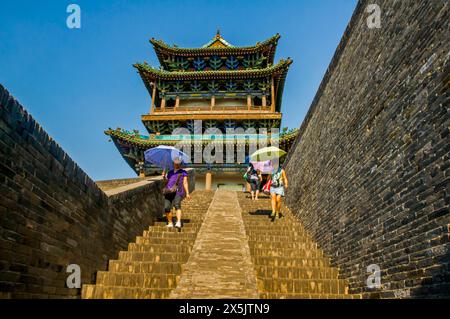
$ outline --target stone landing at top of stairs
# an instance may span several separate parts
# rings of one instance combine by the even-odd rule
[[[258,294],[255,275],[243,221],[236,192],[232,191],[217,190],[205,217],[203,224],[199,232],[190,257],[188,261],[183,267],[184,271],[181,276],[180,281],[176,289],[172,291],[171,298],[258,298]]]

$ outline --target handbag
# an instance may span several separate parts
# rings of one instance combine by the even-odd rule
[[[268,182],[263,186],[262,191],[265,193],[269,193],[270,191],[271,186],[272,184],[272,180],[268,180]]]
[[[172,195],[176,193],[178,189],[178,183],[181,176],[181,173],[178,173],[177,179],[175,183],[172,187],[168,188],[170,187],[165,186],[162,191],[163,195]]]

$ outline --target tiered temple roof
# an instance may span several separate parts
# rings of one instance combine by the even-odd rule
[[[110,128],[104,132],[111,138],[130,167],[138,173],[143,161],[144,153],[147,149],[161,145],[168,145],[172,146],[179,145],[184,145],[182,141],[193,146],[201,144],[203,147],[217,140],[218,136],[208,135],[197,136],[193,135],[187,136],[182,135],[178,136],[162,135],[141,135],[138,130],[128,131],[120,128],[114,129]],[[272,136],[262,136],[257,134],[252,136],[246,135],[239,136],[239,135],[228,137],[224,135],[219,137],[221,142],[226,143],[230,143],[234,145],[236,150],[243,145],[247,151],[250,143],[255,143],[262,142],[265,138],[268,145],[277,145],[283,150],[288,151],[294,142],[298,132],[297,128]],[[230,166],[239,169],[243,172],[246,168],[240,162],[235,165]],[[204,165],[193,165],[200,171],[205,170]]]
[[[274,83],[274,93],[276,97],[275,104],[277,106],[274,110],[280,112],[285,79],[292,60],[289,58],[286,60],[281,60],[278,64],[264,68],[254,69],[232,70],[181,71],[168,71],[156,69],[145,64],[133,64],[138,71],[150,95],[153,96],[153,85],[157,82],[155,93],[159,95],[162,93],[168,96],[182,96],[187,95],[192,96],[200,93],[219,96],[221,95],[238,96],[240,95],[247,96],[249,93],[253,95],[259,95],[258,89],[262,88],[260,84],[269,82],[273,77]],[[183,84],[183,82],[190,81],[201,81],[202,79],[205,83],[200,90],[194,90],[193,88]],[[213,81],[219,81],[227,80],[223,83],[217,82],[217,87],[212,93],[209,84]],[[234,85],[234,89],[230,90],[227,88],[227,84]],[[249,89],[248,84],[254,87]],[[267,90],[270,84],[271,83],[267,83]],[[195,82],[201,85],[201,82]]]
[[[204,147],[213,141],[217,141],[217,136],[208,136],[209,129],[217,129],[225,134],[228,129],[242,128],[246,132],[253,130],[260,130],[259,134],[246,134],[218,138],[224,143],[233,144],[235,148],[244,146],[248,152],[250,143],[266,139],[269,145],[278,145],[287,152],[297,134],[295,130],[278,134],[272,134],[271,130],[280,128],[282,116],[281,107],[285,79],[292,60],[289,58],[273,63],[280,34],[251,46],[237,47],[226,41],[218,31],[214,38],[202,47],[196,48],[183,48],[169,45],[160,40],[150,39],[160,63],[160,68],[150,67],[146,62],[134,64],[150,95],[151,101],[149,112],[140,117],[149,133],[148,137],[135,131],[131,132],[119,129],[110,129],[104,132],[111,137],[124,159],[138,174],[143,168],[143,154],[145,150],[160,145],[175,145],[181,142]],[[245,169],[244,163],[236,163],[230,166],[239,170]],[[176,129],[184,129],[185,135],[172,135]],[[201,120],[200,135],[196,128],[197,120]],[[204,169],[205,165],[199,164],[195,167],[200,170]],[[262,134],[261,130],[267,131],[269,135]],[[220,169],[223,165],[217,164],[215,168]]]
[[[252,46],[245,46],[237,47],[232,45],[228,42],[217,32],[216,36],[210,41],[202,47],[198,48],[181,48],[177,46],[170,46],[161,40],[157,40],[153,38],[150,41],[153,46],[162,67],[167,70],[172,70],[169,62],[175,60],[178,58],[184,58],[193,60],[193,58],[198,57],[221,56],[219,57],[234,56],[238,56],[243,58],[246,55],[264,55],[267,59],[266,65],[273,64],[277,45],[280,35],[277,34],[262,42],[259,42]]]

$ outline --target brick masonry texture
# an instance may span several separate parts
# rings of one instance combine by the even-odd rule
[[[108,260],[116,258],[119,251],[126,249],[128,245],[161,215],[163,210],[163,199],[161,193],[161,181],[138,182],[134,188],[129,182],[125,190],[107,195],[82,170],[4,88],[0,85],[0,288],[0,298],[80,298],[80,289],[70,289],[66,287],[66,266],[73,263],[80,265],[82,284],[94,283],[96,270],[106,270]],[[193,171],[190,171],[192,185]]]
[[[332,259],[332,265],[340,267],[340,276],[350,282],[350,293],[363,293],[364,297],[398,298],[419,297],[450,297],[449,190],[449,126],[448,105],[449,71],[449,1],[360,1],[303,123],[293,149],[284,163],[291,184],[286,199],[287,204],[303,223],[306,229]],[[371,15],[366,12],[367,5],[377,3],[381,9],[381,28],[369,29],[365,20]],[[368,277],[367,266],[377,264],[381,269],[381,288],[368,289],[366,282]]]

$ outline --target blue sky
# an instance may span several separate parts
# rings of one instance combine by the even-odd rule
[[[64,149],[94,180],[133,177],[134,173],[123,160],[113,144],[103,132],[107,127],[145,130],[139,116],[149,111],[150,98],[132,63],[146,61],[155,67],[159,64],[148,40],[152,37],[183,47],[198,47],[208,42],[220,27],[222,36],[233,45],[252,45],[277,33],[281,34],[276,59],[291,57],[294,61],[288,75],[283,98],[283,127],[298,128],[309,107],[356,5],[357,0],[249,1],[180,1],[60,0],[26,1],[2,1],[0,12],[0,83],[5,86]],[[66,25],[66,8],[71,2],[81,6],[81,29],[69,29]]]

